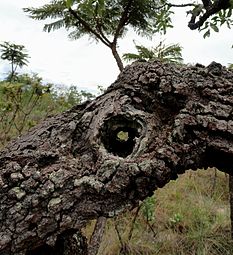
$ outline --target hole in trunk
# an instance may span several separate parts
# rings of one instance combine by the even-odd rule
[[[105,122],[104,126],[101,133],[102,141],[105,147],[108,152],[121,157],[126,157],[132,153],[134,149],[136,142],[138,136],[139,138],[140,134],[142,128],[140,123],[135,120],[131,120],[123,116],[119,115],[119,116],[112,117],[112,118]]]

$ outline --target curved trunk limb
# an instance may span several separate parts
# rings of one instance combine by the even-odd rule
[[[62,237],[80,230],[88,220],[104,217],[112,217],[127,209],[132,209],[142,200],[153,193],[156,188],[161,187],[188,169],[217,167],[222,171],[232,174],[233,156],[233,72],[214,62],[207,67],[201,65],[191,66],[178,66],[166,63],[154,62],[137,62],[125,68],[118,78],[105,93],[94,100],[77,106],[62,114],[48,119],[32,129],[26,134],[11,142],[0,154],[0,254],[23,254],[44,245],[56,248],[56,242]]]

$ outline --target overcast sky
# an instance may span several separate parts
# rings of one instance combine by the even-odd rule
[[[38,73],[44,80],[60,84],[71,85],[75,85],[78,87],[93,89],[99,85],[108,86],[114,81],[119,73],[117,66],[108,48],[84,38],[77,41],[70,41],[67,37],[67,32],[63,29],[55,32],[47,33],[42,31],[44,22],[40,22],[30,19],[22,10],[23,7],[29,7],[42,5],[50,1],[40,0],[0,0],[0,42],[7,41],[24,45],[28,51],[31,58],[28,67],[22,71]],[[166,43],[179,43],[183,48],[183,56],[186,63],[201,63],[205,65],[209,64],[213,60],[222,64],[226,65],[233,62],[233,49],[230,48],[233,43],[233,35],[232,31],[226,28],[221,28],[219,33],[213,32],[210,38],[204,39],[198,31],[190,31],[187,27],[188,18],[183,10],[174,17],[175,23],[175,28],[170,30],[166,36],[155,35],[151,42],[136,36],[131,32],[124,39],[119,41],[119,50],[120,54],[135,51],[133,42],[134,38],[138,44],[143,44],[148,47],[154,46],[162,39],[166,39]],[[2,76],[9,70],[6,62],[0,61],[0,72]]]

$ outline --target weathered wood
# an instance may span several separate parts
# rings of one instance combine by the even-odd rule
[[[27,134],[10,143],[0,154],[0,254],[24,254],[40,246],[57,247],[56,239],[66,240],[67,233],[78,231],[84,226],[88,220],[100,217],[112,217],[122,211],[136,206],[139,201],[152,194],[156,188],[161,187],[188,169],[215,167],[232,175],[233,155],[233,72],[214,62],[207,67],[201,65],[191,66],[176,66],[170,64],[139,62],[126,67],[114,84],[109,87],[106,93],[92,101],[75,107],[61,115],[50,118],[34,128]],[[123,139],[118,136],[121,130],[128,137]]]

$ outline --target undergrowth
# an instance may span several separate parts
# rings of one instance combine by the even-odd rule
[[[98,255],[204,255],[233,255],[233,244],[230,235],[230,216],[228,196],[228,176],[214,169],[207,170],[199,170],[195,172],[189,171],[179,177],[176,181],[172,181],[163,188],[156,191],[153,197],[149,198],[141,205],[140,210],[135,209],[120,216],[116,219],[109,220],[106,229]]]

